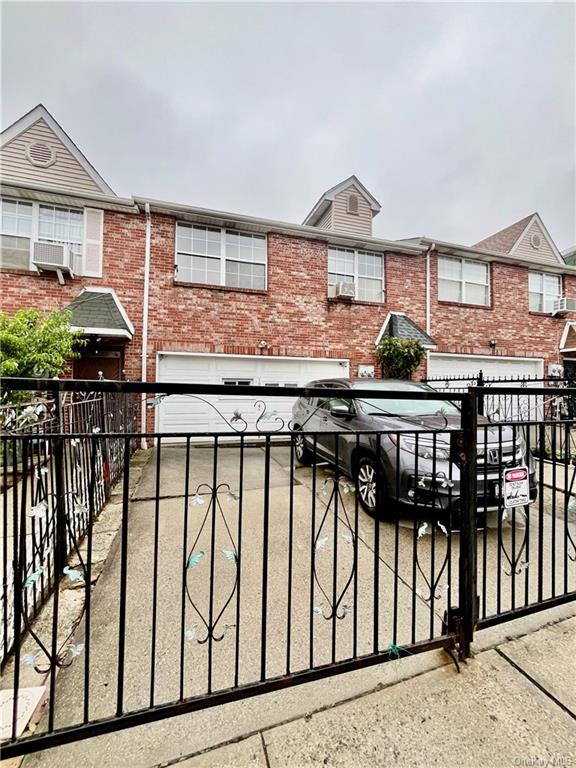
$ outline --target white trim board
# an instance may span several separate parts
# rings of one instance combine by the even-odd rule
[[[157,361],[161,355],[173,355],[205,357],[235,358],[248,359],[265,359],[303,361],[331,361],[339,363],[350,366],[350,359],[325,357],[303,357],[279,355],[241,354],[236,354],[205,352],[171,351],[170,350],[160,350],[156,352]]]

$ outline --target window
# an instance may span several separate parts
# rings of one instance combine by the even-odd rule
[[[328,285],[334,285],[338,282],[349,282],[354,283],[356,290],[356,299],[365,301],[384,302],[384,260],[382,254],[342,248],[330,247],[328,251]]]
[[[1,202],[1,234],[17,237],[30,237],[32,232],[32,215],[33,207],[31,203],[7,200],[3,199]]]
[[[562,296],[562,276],[553,274],[538,272],[529,272],[529,311],[549,313],[552,312],[554,301],[558,299]]]
[[[53,242],[66,243],[71,243],[81,245],[83,240],[83,212],[80,210],[50,206],[40,205],[39,214],[39,227],[38,234],[40,240]]]
[[[252,385],[253,381],[252,379],[222,379],[222,384],[229,386],[248,386]]]
[[[440,257],[438,261],[438,296],[440,300],[479,305],[489,305],[489,264],[464,259]]]
[[[178,223],[176,235],[176,279],[180,281],[264,290],[266,286],[267,241],[265,236],[216,228],[197,226]]]

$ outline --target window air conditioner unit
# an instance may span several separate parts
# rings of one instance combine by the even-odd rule
[[[33,263],[40,271],[52,271],[56,272],[60,283],[64,282],[63,274],[66,273],[73,277],[73,255],[71,243],[54,243],[35,241],[33,245]]]
[[[566,314],[568,312],[576,312],[576,298],[562,297],[554,301],[552,314],[553,316]]]
[[[335,296],[338,298],[355,299],[355,284],[352,282],[338,282],[335,286]]]

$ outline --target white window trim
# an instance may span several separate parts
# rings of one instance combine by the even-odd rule
[[[174,252],[175,282],[185,284],[190,281],[179,281],[176,270],[179,253],[185,256],[196,256],[204,258],[220,259],[220,283],[194,283],[194,285],[210,288],[216,287],[234,290],[268,291],[268,239],[266,234],[245,230],[235,230],[228,227],[220,227],[177,220],[175,226],[175,248]],[[220,231],[220,255],[200,254],[192,252],[186,253],[178,250],[178,225],[192,228],[197,227]],[[248,261],[226,255],[226,232],[263,237],[266,249],[265,262]],[[260,265],[264,265],[264,288],[245,288],[226,284],[226,261]]]
[[[562,297],[563,295],[564,286],[563,275],[558,273],[548,272],[541,270],[529,270],[528,277],[528,301],[529,311],[544,314],[549,314],[545,309],[545,298],[552,295],[546,293],[544,289],[545,283],[545,277],[550,277],[559,278],[560,288],[559,293],[554,295],[552,298],[557,299]],[[530,274],[541,276],[542,280],[542,292],[531,291],[530,287]],[[537,310],[530,307],[530,294],[537,293],[542,297],[542,309]]]
[[[453,256],[439,256],[437,270],[437,297],[438,301],[447,302],[466,305],[472,307],[491,307],[491,272],[490,263],[487,262]],[[465,286],[466,282],[473,282],[464,280],[463,267],[465,263],[481,264],[486,266],[487,280],[485,284],[487,290],[487,302],[482,304],[469,302],[465,300]],[[440,276],[440,262],[442,259],[449,260],[455,260],[460,262],[462,266],[460,282],[462,293],[462,300],[444,299],[440,297],[440,284],[441,280],[450,280]],[[473,283],[476,285],[483,285],[480,283]],[[455,279],[451,282],[457,282]]]
[[[34,246],[34,242],[55,242],[53,243],[67,242],[80,247],[81,251],[82,266],[84,271],[85,239],[86,216],[84,207],[72,206],[40,201],[21,201],[16,198],[8,196],[0,198],[4,201],[31,203],[32,210],[31,231],[29,236],[17,236],[30,240],[29,247],[29,261],[28,270],[32,272],[40,273],[33,260]],[[83,219],[83,235],[80,241],[68,241],[40,239],[39,234],[39,226],[40,206],[55,209],[59,208],[81,212]],[[103,239],[103,232],[101,232],[101,239]],[[1,231],[0,234],[5,234]]]
[[[376,280],[378,278],[363,275],[359,275],[358,268],[358,254],[363,253],[378,256],[382,259],[382,297],[381,301],[376,301],[368,299],[362,299],[356,298],[355,301],[364,301],[376,304],[384,304],[386,300],[386,293],[385,280],[386,274],[385,257],[384,253],[362,249],[356,249],[334,246],[328,246],[327,256],[329,260],[329,250],[341,251],[354,254],[354,270],[352,274],[354,285],[357,293],[359,283],[358,278]],[[329,281],[330,270],[328,269],[327,273],[328,281],[327,285],[336,285]],[[338,274],[348,274],[343,271]]]

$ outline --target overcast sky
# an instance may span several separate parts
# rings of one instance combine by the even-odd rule
[[[561,250],[575,243],[575,5],[566,3],[403,4],[334,4],[2,3],[2,127],[42,101],[118,194],[139,194],[172,201],[300,223],[323,191],[355,172],[383,207],[374,223],[375,235],[391,238],[425,235],[469,245],[537,209]]]

